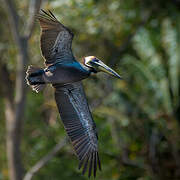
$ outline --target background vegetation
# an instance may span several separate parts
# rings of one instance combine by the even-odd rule
[[[53,149],[56,144],[60,144],[61,150],[44,166],[33,175],[32,180],[55,180],[62,179],[84,180],[89,178],[81,175],[77,168],[78,163],[69,142],[64,144],[63,140],[66,135],[57,110],[53,95],[53,89],[49,86],[44,92],[37,94],[25,86],[24,73],[28,64],[44,66],[39,47],[39,35],[40,31],[38,23],[34,21],[34,15],[39,9],[40,3],[42,8],[52,10],[61,22],[70,27],[75,34],[73,45],[73,50],[77,59],[89,55],[95,55],[112,67],[125,79],[121,81],[102,74],[84,80],[84,85],[88,99],[99,133],[99,147],[103,170],[96,179],[107,180],[180,180],[180,0],[158,0],[154,1],[146,0],[65,0],[33,1],[23,0],[2,0],[0,7],[0,84],[0,180],[21,180],[30,169],[42,158]]]

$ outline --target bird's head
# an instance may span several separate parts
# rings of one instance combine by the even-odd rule
[[[84,58],[84,65],[92,70],[92,72],[98,73],[96,72],[101,72],[101,71],[116,77],[122,79],[120,75],[112,69],[105,64],[99,59],[94,56],[88,56]]]

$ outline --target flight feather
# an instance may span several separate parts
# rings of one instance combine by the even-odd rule
[[[38,14],[37,13],[37,18],[39,21],[41,29],[41,37],[40,41],[41,45],[41,50],[42,54],[45,59],[45,63],[48,64],[46,65],[58,62],[62,60],[69,59],[73,58],[73,56],[71,48],[73,36],[73,34],[70,29],[66,27],[58,21],[51,11],[45,12],[47,11],[41,10],[42,12]]]
[[[55,98],[60,115],[67,133],[70,138],[76,154],[80,162],[79,165],[79,169],[83,167],[83,175],[86,171],[89,163],[89,169],[88,176],[90,177],[92,173],[92,168],[94,176],[96,176],[96,170],[98,166],[101,171],[101,166],[98,153],[98,141],[97,136],[96,127],[91,115],[85,95],[82,84],[81,82],[75,82],[77,83],[73,83],[62,86],[58,85],[54,85],[55,89]]]

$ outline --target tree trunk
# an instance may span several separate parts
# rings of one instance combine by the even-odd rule
[[[8,162],[9,175],[11,180],[21,180],[22,178],[22,170],[21,159],[20,144],[20,122],[18,123],[16,123],[15,118],[15,112],[13,106],[12,108],[12,103],[7,100],[5,100],[5,105],[6,127],[7,132],[6,137],[6,146]]]
[[[20,26],[19,21],[20,17],[19,17],[13,0],[4,0],[4,2],[8,17],[10,25],[13,38],[18,50],[18,54],[16,70],[16,75],[15,88],[12,86],[12,82],[9,77],[9,73],[5,65],[1,67],[1,77],[3,84],[4,82],[3,90],[5,102],[5,107],[6,127],[7,131],[6,138],[7,154],[9,174],[11,180],[22,180],[23,176],[23,168],[21,159],[21,155],[20,146],[21,142],[22,124],[24,115],[25,105],[26,90],[25,75],[25,70],[27,65],[28,59],[28,41],[31,37],[34,26],[35,16],[39,10],[41,2],[41,0],[31,0],[29,7],[29,19],[23,21],[27,22],[24,34],[20,34],[19,27]],[[12,97],[15,91],[15,98]]]
[[[23,170],[21,160],[21,154],[20,147],[21,141],[22,121],[24,116],[25,98],[25,89],[26,89],[24,81],[25,81],[25,71],[26,63],[28,58],[27,53],[27,43],[25,40],[21,40],[22,45],[20,50],[18,59],[17,64],[16,85],[15,89],[16,89],[15,101],[14,104],[8,100],[5,100],[5,105],[6,113],[5,111],[6,121],[7,136],[6,140],[8,164],[10,177],[11,180],[21,180],[23,176]]]

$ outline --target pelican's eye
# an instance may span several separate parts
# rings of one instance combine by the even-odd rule
[[[88,63],[92,64],[90,65],[95,65],[95,63],[99,62],[99,60],[95,58],[96,59],[94,59]]]
[[[93,59],[93,62],[99,62],[99,60],[97,59]]]

